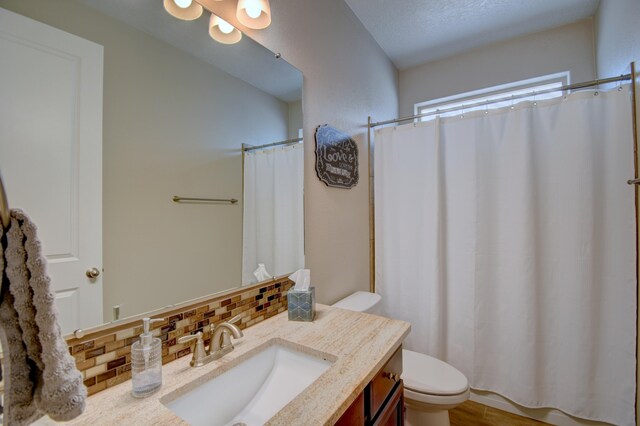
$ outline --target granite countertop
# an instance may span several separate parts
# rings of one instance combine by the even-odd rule
[[[394,353],[410,330],[410,324],[401,321],[317,304],[316,320],[311,323],[289,321],[285,312],[244,330],[244,338],[234,341],[235,349],[221,359],[198,368],[190,368],[189,363],[191,356],[186,356],[163,366],[163,386],[158,392],[146,398],[138,399],[131,396],[131,382],[128,381],[89,397],[84,414],[67,424],[111,425],[115,424],[144,425],[187,425],[160,401],[174,398],[191,390],[203,382],[223,373],[270,344],[280,343],[310,354],[325,355],[335,360],[330,368],[293,400],[268,421],[267,425],[331,425],[339,418]]]

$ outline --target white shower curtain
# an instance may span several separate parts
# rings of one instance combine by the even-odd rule
[[[244,160],[244,205],[243,228],[243,270],[242,274],[243,284],[249,284],[257,281],[253,274],[259,263],[264,263],[268,272],[275,276],[292,272],[304,266],[303,170],[304,172],[303,144],[298,144],[246,152]]]
[[[377,130],[375,136],[376,286],[383,299],[384,314],[412,322],[412,331],[405,344],[408,348],[443,359],[461,370],[468,377],[473,388],[496,392],[526,407],[554,407],[574,416],[621,425],[634,425],[636,309],[634,189],[625,183],[633,174],[632,130],[629,86],[601,93],[589,91],[537,103],[525,102],[509,108]]]

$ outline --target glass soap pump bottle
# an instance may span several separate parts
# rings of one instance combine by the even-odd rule
[[[140,336],[140,340],[132,344],[131,351],[132,383],[132,396],[141,398],[148,396],[157,391],[162,386],[162,348],[161,339],[152,337],[151,328],[151,324],[164,321],[164,319],[157,319],[143,318],[143,332]]]

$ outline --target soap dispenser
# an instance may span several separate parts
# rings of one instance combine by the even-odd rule
[[[151,328],[151,324],[157,322],[161,322],[165,319],[157,319],[143,318],[143,332],[140,336],[140,340],[132,344],[131,351],[132,383],[132,395],[135,397],[145,397],[150,395],[157,391],[162,385],[162,348],[161,339],[152,337]]]

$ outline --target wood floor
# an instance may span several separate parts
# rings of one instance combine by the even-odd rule
[[[520,416],[490,407],[471,401],[467,401],[458,407],[450,411],[450,422],[451,426],[537,426],[548,425],[546,423]]]

